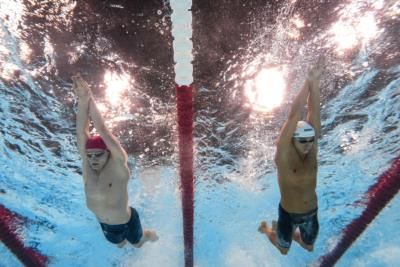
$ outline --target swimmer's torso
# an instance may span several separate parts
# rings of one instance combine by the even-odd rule
[[[317,154],[316,143],[305,158],[301,159],[294,146],[290,146],[286,154],[278,158],[276,155],[275,159],[278,171],[278,181],[280,186],[281,196],[281,205],[286,211],[294,213],[305,213],[317,207],[316,183],[317,169]]]
[[[108,162],[99,174],[96,174],[88,165],[84,166],[84,176],[86,200],[87,207],[95,214],[100,222],[110,224],[123,224],[129,221],[130,217],[130,210],[128,206],[128,194],[127,187],[129,179],[129,170],[126,165],[119,162],[117,162],[110,157]]]

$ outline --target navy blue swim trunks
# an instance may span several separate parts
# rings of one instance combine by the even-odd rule
[[[318,209],[316,208],[306,213],[300,214],[294,213],[290,213],[283,209],[279,203],[279,215],[277,229],[278,243],[280,247],[285,248],[289,248],[291,245],[293,233],[298,226],[299,228],[301,237],[303,242],[308,245],[313,245],[317,237],[319,230],[319,226],[317,214]]]
[[[116,244],[120,243],[126,239],[132,244],[138,243],[143,235],[143,232],[139,216],[136,210],[131,207],[131,218],[126,224],[110,225],[104,223],[100,223],[102,229],[106,239],[112,243]]]

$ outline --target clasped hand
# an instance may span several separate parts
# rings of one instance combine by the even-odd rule
[[[319,82],[324,68],[325,62],[324,58],[320,57],[315,65],[308,70],[308,73],[307,77],[308,81],[312,84],[317,83]]]
[[[71,78],[73,82],[73,88],[75,92],[79,98],[86,97],[88,97],[91,93],[90,88],[87,82],[83,79],[79,73],[78,74],[71,77]]]

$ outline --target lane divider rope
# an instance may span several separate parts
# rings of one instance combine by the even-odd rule
[[[32,248],[24,246],[24,244],[21,238],[18,233],[21,226],[23,222],[22,217],[6,208],[0,203],[0,239],[4,244],[25,266],[32,267],[42,267],[46,266],[48,261],[47,256],[43,255],[38,251]]]
[[[340,258],[352,244],[362,233],[381,211],[398,192],[400,188],[400,156],[393,161],[393,162],[390,168],[379,176],[377,182],[370,187],[365,194],[367,197],[367,201],[359,201],[365,203],[366,208],[360,216],[347,225],[343,231],[339,241],[336,245],[330,252],[323,256],[318,261],[318,265],[323,267],[334,266]]]
[[[194,213],[194,181],[193,158],[193,98],[192,87],[188,86],[176,86],[177,106],[178,143],[179,151],[179,166],[181,186],[182,198],[181,197],[182,204],[183,226],[185,267],[193,267],[193,235]]]

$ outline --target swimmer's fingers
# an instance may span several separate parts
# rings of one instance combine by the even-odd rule
[[[73,83],[77,83],[76,82],[80,77],[81,79],[81,76],[79,72],[77,73],[76,74],[71,76],[71,78],[73,82]]]
[[[89,91],[90,91],[90,87],[88,83],[80,76],[79,75],[78,80],[80,83],[80,85],[84,90]]]
[[[326,57],[322,55],[319,55],[319,56],[316,63],[316,67],[320,68],[324,68],[326,64]]]
[[[309,80],[314,81],[319,80],[322,74],[324,68],[323,65],[322,60],[321,62],[317,62],[317,64],[308,69],[308,78]]]
[[[74,76],[71,77],[72,81],[72,89],[74,90],[77,95],[78,92],[77,87],[78,87],[76,79],[76,77]]]
[[[78,74],[71,77],[71,78],[73,82],[73,88],[76,93],[79,97],[86,96],[90,93],[90,88],[87,82],[81,77],[79,73]]]

